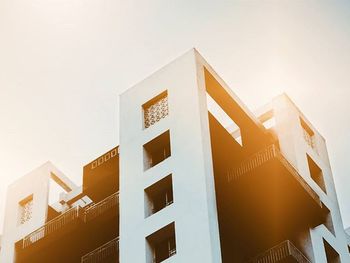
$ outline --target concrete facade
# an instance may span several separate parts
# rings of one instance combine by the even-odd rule
[[[50,184],[52,179],[64,187],[68,192],[75,188],[76,188],[75,184],[71,181],[51,163],[49,161],[21,178],[13,184],[9,186],[6,202],[5,218],[4,225],[1,251],[0,256],[0,262],[6,263],[15,262],[15,243],[28,234],[39,228],[47,222],[48,216],[48,204]],[[23,224],[19,223],[19,203],[29,197],[31,195],[33,202],[31,219]],[[63,212],[66,207],[63,206],[61,208]]]
[[[341,218],[325,141],[303,114],[285,94],[279,96],[253,114],[230,89],[201,56],[193,49],[120,95],[120,145],[99,157],[84,167],[83,187],[76,186],[49,162],[9,186],[6,205],[4,231],[1,243],[0,262],[47,262],[47,257],[52,262],[128,262],[142,263],[165,262],[281,262],[288,259],[294,262],[350,262],[348,245]],[[66,192],[60,195],[58,204],[48,204],[50,178],[62,186]],[[23,209],[30,209],[30,215],[18,221]],[[212,99],[221,113],[212,110],[208,98]],[[231,123],[218,120],[224,115]],[[76,208],[78,213],[66,215]],[[68,239],[72,239],[72,245],[66,245]],[[266,177],[267,172],[276,177]]]
[[[306,234],[310,240],[309,249],[307,250],[308,256],[316,262],[327,262],[324,246],[324,240],[330,244],[340,254],[340,262],[349,262],[349,254],[346,244],[346,238],[341,217],[337,198],[325,140],[289,98],[287,95],[283,94],[273,99],[271,103],[260,109],[256,112],[259,118],[263,123],[272,118],[275,118],[275,124],[271,129],[277,136],[283,154],[293,165],[318,195],[323,203],[330,211],[324,224],[322,224],[310,230]],[[322,171],[325,191],[311,178],[307,156],[311,157],[314,162],[319,166]],[[304,121],[311,130],[313,134],[309,139],[301,122]]]
[[[219,234],[218,227],[211,156],[208,119],[206,104],[205,89],[203,83],[203,71],[197,63],[196,53],[191,51],[121,95],[120,148],[120,163],[121,167],[120,176],[120,196],[121,204],[120,208],[121,220],[120,229],[122,238],[120,244],[121,248],[120,259],[125,262],[144,262],[145,248],[144,241],[145,237],[171,222],[175,222],[177,249],[178,253],[168,262],[185,262],[187,257],[196,262],[221,262]],[[170,173],[173,179],[174,203],[159,213],[145,219],[144,212],[144,189]],[[144,169],[144,160],[143,145],[157,136],[169,130],[170,134],[171,156],[158,165],[147,170]],[[142,105],[164,91],[168,92],[168,99],[169,115],[157,123],[146,129],[143,126]],[[132,202],[132,207],[127,203]]]

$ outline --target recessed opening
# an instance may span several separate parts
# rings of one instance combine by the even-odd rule
[[[162,262],[167,259],[176,254],[176,245],[175,230],[175,226],[174,222],[146,237],[147,255],[147,263],[158,263]]]
[[[59,197],[61,193],[67,193],[67,192],[62,186],[57,183],[54,179],[50,178],[49,185],[49,203],[47,203],[51,206],[58,203],[59,201]]]
[[[313,131],[305,121],[301,118],[300,117],[300,122],[303,129],[307,132],[310,137],[314,136],[314,132]]]
[[[47,222],[58,216],[61,212],[63,204],[60,201],[60,194],[63,193],[67,193],[72,190],[71,189],[68,185],[61,180],[57,175],[52,172],[51,173],[49,183],[48,202],[47,215],[46,220]]]
[[[328,210],[325,218],[324,224],[329,231],[335,236],[335,232],[332,218],[331,212],[327,209]]]
[[[173,176],[169,175],[164,178],[145,189],[145,216],[147,217],[155,213],[172,204],[173,202],[173,196],[172,177]]]
[[[144,150],[144,169],[146,170],[158,164],[169,157],[170,157],[171,153],[170,142],[170,134],[169,130],[158,136],[143,146]]]
[[[326,193],[326,189],[323,172],[322,171],[320,167],[313,161],[311,157],[307,154],[307,159],[310,173],[311,177],[322,190]]]
[[[276,120],[274,115],[274,111],[272,110],[270,110],[260,115],[258,118],[265,128],[265,129],[269,129],[268,130],[276,126]]]
[[[24,224],[29,221],[32,218],[33,214],[33,194],[30,195],[19,202],[18,211],[18,225],[20,225]]]
[[[236,141],[239,145],[243,146],[241,131],[239,126],[232,119],[208,93],[206,93],[207,97],[207,104],[208,110],[214,117],[226,130]]]
[[[315,134],[314,132],[305,121],[301,118],[300,117],[300,121],[303,131],[303,135],[304,139],[306,142],[311,148],[315,148]]]
[[[275,117],[272,117],[263,122],[263,126],[267,129],[271,129],[271,128],[275,127],[276,123]]]
[[[167,91],[163,92],[142,105],[143,110],[144,124],[144,128],[147,128],[153,125],[158,122],[169,114],[168,101],[168,95]]]
[[[323,240],[326,254],[327,260],[328,263],[340,263],[340,257],[337,251],[325,240]]]

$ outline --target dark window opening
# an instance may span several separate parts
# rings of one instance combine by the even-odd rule
[[[154,252],[155,257],[154,258],[154,262],[156,263],[161,262],[175,254],[176,254],[175,237],[176,236],[172,236],[155,245]]]
[[[170,175],[166,177],[157,182],[146,189],[145,188],[146,202],[146,217],[158,212],[159,211],[173,203],[173,196],[172,179],[171,175]]]
[[[324,224],[329,231],[335,236],[335,233],[332,217],[331,213],[327,208],[328,212],[325,219]]]
[[[307,155],[307,159],[309,168],[310,174],[312,178],[321,189],[326,193],[326,188],[323,173],[321,169],[312,159],[309,155]]]
[[[144,145],[144,166],[145,170],[146,170],[158,164],[169,157],[170,157],[171,153],[170,144],[170,135],[169,131],[166,131],[166,132],[158,136],[149,142]]]
[[[327,260],[328,263],[340,263],[340,257],[336,250],[325,240],[322,241],[324,241],[324,245],[326,254]]]
[[[159,263],[163,261],[176,254],[176,248],[175,229],[175,225],[176,224],[172,223],[152,234],[146,238],[152,256],[152,260],[147,262]]]

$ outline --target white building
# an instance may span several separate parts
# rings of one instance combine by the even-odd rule
[[[218,263],[223,262],[318,262],[350,262],[346,237],[341,219],[325,142],[323,138],[297,108],[286,95],[281,95],[254,114],[250,112],[224,82],[195,50],[191,50],[124,93],[120,97],[120,145],[85,166],[82,187],[75,186],[49,162],[11,185],[8,192],[0,262],[125,262],[129,263],[184,262]],[[65,191],[53,205],[48,202],[50,178],[63,187]]]

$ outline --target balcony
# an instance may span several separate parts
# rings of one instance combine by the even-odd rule
[[[118,235],[119,231],[119,220],[118,215],[119,193],[116,192],[99,202],[84,208],[79,207],[74,207],[61,214],[48,222],[16,243],[16,255],[18,263],[27,262],[58,262],[77,262],[81,260],[81,255]],[[89,238],[94,235],[93,239]],[[64,254],[60,253],[65,250]]]
[[[311,263],[302,252],[295,247],[291,241],[287,240],[286,240],[255,257],[247,262],[248,263],[269,263],[286,262],[307,263]]]
[[[254,253],[264,247],[269,247],[279,241],[287,238],[297,231],[306,227],[313,227],[324,222],[327,210],[323,205],[319,197],[298,172],[281,153],[276,145],[270,145],[249,157],[233,168],[228,167],[229,163],[225,166],[217,167],[216,173],[226,173],[226,177],[222,180],[218,180],[217,189],[217,197],[221,229],[225,233],[229,233],[240,236],[253,249],[247,254]],[[254,236],[254,240],[249,240],[248,236]]]
[[[81,259],[81,263],[94,263],[105,262],[103,263],[112,262],[119,262],[119,237],[117,237],[108,242],[87,254],[82,257]]]
[[[84,227],[84,234],[86,237],[85,243],[86,243],[85,249],[82,255],[88,252],[114,238],[119,235],[119,192],[116,192],[111,195],[107,197],[99,202],[91,205],[85,208],[83,215]],[[95,238],[91,238],[92,235]]]
[[[119,191],[109,196],[101,201],[86,208],[84,212],[84,222],[88,222],[108,212],[112,212],[116,216],[119,211],[117,207],[119,203]]]
[[[238,180],[240,178],[245,175],[248,175],[260,167],[272,160],[277,159],[284,168],[289,172],[291,176],[293,176],[295,180],[299,182],[299,183],[315,202],[322,208],[322,204],[319,197],[307,183],[303,178],[293,166],[282,154],[275,145],[271,145],[261,151],[260,151],[253,155],[242,163],[238,167],[233,169],[229,169],[228,174],[228,181]]]
[[[97,218],[102,215],[106,213],[110,213],[116,216],[118,212],[117,208],[119,201],[119,192],[116,192],[103,200],[84,209],[80,207],[74,207],[70,209],[58,216],[48,222],[41,227],[24,237],[22,241],[22,248],[24,249],[41,240],[52,235],[57,232],[61,233],[63,229],[67,228],[75,222],[80,218],[82,219],[81,221],[85,222],[85,223]],[[112,209],[115,208],[115,210]]]
[[[29,234],[23,238],[22,248],[24,249],[41,240],[48,237],[53,236],[54,233],[61,232],[60,230],[69,226],[78,221],[79,218],[81,213],[82,208],[78,206],[79,207],[74,207],[70,209],[53,219],[48,222],[33,232]]]

